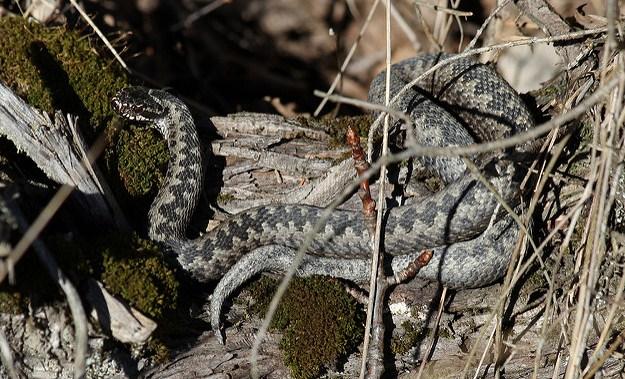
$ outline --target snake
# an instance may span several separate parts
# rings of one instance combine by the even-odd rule
[[[214,329],[219,322],[222,303],[240,285],[260,272],[285,270],[293,261],[295,254],[325,210],[320,207],[296,204],[274,204],[255,207],[233,215],[210,231],[196,238],[187,238],[185,233],[202,190],[203,176],[200,143],[191,111],[179,98],[163,90],[140,87],[127,87],[114,94],[111,103],[116,113],[126,120],[146,123],[160,132],[167,142],[170,158],[164,181],[157,193],[148,213],[148,236],[174,253],[179,264],[191,277],[201,282],[219,281],[211,297],[211,319]],[[511,157],[531,155],[531,147],[526,143],[500,152],[466,157],[450,156],[429,156],[417,157],[424,167],[441,178],[445,188],[419,201],[385,210],[383,228],[383,250],[388,256],[387,262],[390,272],[400,273],[425,250],[432,252],[430,262],[418,272],[417,277],[435,281],[452,288],[469,288],[486,286],[501,278],[506,272],[514,244],[519,234],[519,226],[500,205],[501,200],[512,207],[519,206],[521,196],[520,183],[525,173],[519,160]],[[425,146],[452,148],[502,139],[528,130],[534,126],[532,115],[520,96],[490,65],[478,63],[471,58],[445,53],[419,55],[393,64],[390,71],[390,95],[397,98],[389,107],[404,114],[413,122],[407,124],[401,116],[391,118],[390,130],[397,135],[412,135],[404,142]],[[298,270],[297,275],[323,275],[363,282],[369,277],[371,246],[369,232],[362,212],[335,208],[314,237]],[[371,82],[368,99],[370,103],[385,104],[386,71],[382,71]],[[411,82],[437,63],[450,61],[413,84]],[[469,170],[466,159],[471,160],[479,170]]]

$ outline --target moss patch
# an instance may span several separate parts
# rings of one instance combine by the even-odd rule
[[[166,263],[158,245],[152,241],[141,239],[135,234],[124,234],[117,232],[112,232],[98,237],[77,242],[65,240],[61,237],[47,238],[46,243],[53,251],[61,267],[67,272],[72,272],[79,280],[90,277],[100,280],[111,293],[123,299],[140,311],[150,317],[159,320],[175,309],[178,303],[179,291],[179,283],[175,277],[175,273]]]
[[[218,196],[217,197],[217,203],[220,204],[227,204],[227,203],[236,199],[236,197],[230,193],[220,192]]]
[[[333,365],[339,358],[355,348],[362,338],[362,327],[364,315],[353,298],[347,294],[338,282],[320,277],[297,278],[292,282],[281,303],[272,322],[272,327],[285,333],[279,345],[284,354],[285,364],[289,367],[294,378],[314,378],[319,376],[325,366]],[[258,303],[251,308],[253,312],[263,317],[277,285],[276,280],[263,278],[252,285],[253,298],[258,299]]]
[[[115,148],[116,156],[115,162],[117,171],[124,187],[129,195],[133,197],[138,197],[147,195],[157,190],[158,186],[164,178],[169,157],[168,149],[164,140],[155,130],[148,127],[131,127],[119,132]]]
[[[120,236],[109,236],[100,253],[102,260],[102,268],[101,279],[108,290],[126,300],[140,311],[155,319],[162,319],[165,314],[174,310],[178,301],[179,284],[175,277],[174,273],[165,263],[157,243],[141,239],[134,235],[128,236]]]
[[[413,322],[407,320],[407,321],[402,322],[401,326],[403,330],[403,334],[400,336],[393,336],[391,343],[391,351],[396,355],[402,355],[407,353],[420,341],[425,337],[424,332],[422,328],[418,326]]]
[[[21,293],[17,290],[8,286],[3,284],[0,288],[0,312],[15,315],[22,313],[26,306],[26,303]]]
[[[374,120],[374,118],[370,115],[362,115],[358,116],[345,116],[324,120],[330,124],[329,133],[337,145],[346,145],[346,133],[349,127],[353,127],[356,129],[362,141],[366,141],[368,137],[369,129]]]
[[[88,123],[95,128],[104,127],[109,123],[113,116],[109,100],[116,91],[127,85],[128,81],[124,72],[110,60],[101,58],[91,40],[64,27],[48,28],[22,18],[10,17],[1,17],[0,23],[0,79],[30,104],[46,112],[51,112],[56,109],[79,116],[79,123]]]

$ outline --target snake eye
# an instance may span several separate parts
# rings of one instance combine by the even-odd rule
[[[164,115],[165,111],[164,107],[151,95],[149,89],[142,87],[128,87],[119,91],[111,100],[111,104],[115,112],[119,114],[120,116],[129,120],[147,122],[154,121]]]

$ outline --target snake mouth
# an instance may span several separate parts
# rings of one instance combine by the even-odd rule
[[[128,120],[144,122],[152,122],[164,116],[166,110],[163,106],[151,93],[153,90],[143,87],[127,87],[118,91],[111,99],[111,104],[114,111],[120,116]]]

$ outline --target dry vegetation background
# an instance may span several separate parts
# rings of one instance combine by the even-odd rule
[[[407,350],[389,359],[387,376],[421,377],[581,378],[625,376],[623,358],[625,335],[623,258],[625,250],[623,192],[625,61],[622,22],[625,7],[616,1],[540,1],[472,1],[394,0],[391,15],[392,62],[420,53],[438,51],[460,52],[491,45],[475,58],[492,64],[525,98],[546,134],[543,159],[533,168],[541,179],[530,192],[528,213],[520,215],[533,232],[518,243],[511,271],[503,282],[487,288],[449,293],[435,285],[416,281],[398,286],[389,297],[397,336],[409,335],[405,322],[417,319],[426,332]],[[326,205],[353,177],[351,164],[338,164],[350,151],[329,135],[342,135],[327,125],[338,117],[361,115],[363,110],[352,104],[323,103],[314,90],[332,91],[350,98],[366,99],[369,82],[387,63],[385,0],[182,0],[88,1],[0,1],[1,17],[29,17],[49,27],[64,25],[100,42],[94,24],[121,57],[135,83],[170,89],[190,104],[206,147],[222,157],[208,166],[223,179],[207,186],[193,230],[203,230],[210,217],[223,220],[225,211],[235,212],[260,203],[287,201]],[[14,332],[29,320],[40,320],[32,308],[20,316],[5,317],[0,343],[4,367],[0,375],[34,377],[46,371],[52,377],[82,376],[85,366],[90,377],[128,376],[165,377],[246,377],[249,373],[249,352],[260,320],[245,320],[231,328],[227,350],[216,343],[204,322],[190,323],[177,341],[167,343],[171,360],[152,370],[154,348],[112,344],[99,327],[89,326],[89,362],[74,335],[75,311],[45,309],[45,329],[53,330],[58,323],[62,332],[27,331],[42,334],[44,357],[34,365],[25,360],[35,356],[24,334]],[[288,374],[274,339],[261,349],[260,373],[276,379]],[[329,373],[350,377],[358,375],[360,352],[354,351]],[[144,200],[140,207],[123,209],[134,228],[144,219],[149,201]],[[241,111],[277,114],[289,118],[262,119],[252,115],[224,116]],[[190,314],[201,320],[207,319],[200,299],[193,299]],[[268,130],[269,135],[251,136],[247,125]],[[83,298],[97,290],[92,287],[79,289]],[[203,287],[196,297],[205,298],[211,291]],[[229,318],[241,317],[234,304]],[[121,64],[107,52],[110,65]],[[16,250],[8,248],[6,264]],[[360,207],[355,198],[347,206]],[[65,299],[54,305],[64,309]],[[2,266],[0,281],[8,270]],[[296,130],[295,139],[286,132]]]

